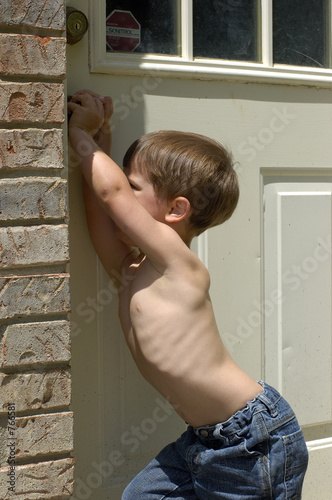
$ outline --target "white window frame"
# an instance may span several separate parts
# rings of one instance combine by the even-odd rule
[[[262,62],[258,63],[199,58],[193,58],[193,0],[181,0],[182,56],[167,56],[151,54],[106,52],[106,0],[90,0],[89,4],[90,8],[89,16],[90,24],[89,34],[90,54],[90,72],[95,73],[102,73],[140,75],[150,74],[157,71],[162,76],[196,79],[223,79],[239,81],[270,83],[279,83],[291,85],[300,85],[326,87],[332,87],[332,69],[325,69],[273,64],[272,11],[272,0],[260,0],[261,16],[262,21],[261,32],[262,41],[261,54]],[[328,56],[331,62],[331,35],[330,33],[328,46],[330,52]],[[331,15],[332,8],[330,4],[330,26],[332,26]]]

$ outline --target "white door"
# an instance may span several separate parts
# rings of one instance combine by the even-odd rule
[[[233,150],[241,188],[240,205],[230,221],[200,237],[193,246],[208,267],[212,278],[211,294],[221,335],[235,360],[256,379],[263,379],[277,387],[293,406],[303,427],[310,451],[310,463],[305,485],[304,500],[326,500],[331,494],[332,437],[331,246],[332,143],[331,138],[331,80],[330,59],[324,37],[323,50],[301,56],[300,47],[290,56],[277,37],[271,44],[272,17],[283,26],[289,21],[283,18],[285,2],[269,2],[244,2],[236,0],[212,2],[218,18],[224,5],[236,26],[236,9],[250,9],[244,14],[253,33],[247,63],[220,62],[218,58],[242,59],[243,45],[233,42],[236,50],[227,54],[212,53],[208,60],[210,41],[205,48],[201,33],[213,12],[198,11],[203,1],[189,2],[169,1],[174,40],[166,49],[171,55],[144,56],[144,51],[133,54],[106,52],[105,0],[70,0],[69,5],[84,11],[90,22],[89,37],[68,48],[68,95],[84,87],[112,97],[115,102],[113,156],[120,164],[127,147],[139,136],[152,130],[173,129],[203,133],[220,141]],[[69,166],[70,188],[71,266],[73,353],[73,407],[75,416],[76,485],[74,499],[117,500],[130,478],[148,462],[162,446],[178,436],[185,426],[170,407],[141,377],[131,359],[123,340],[117,316],[117,298],[109,279],[101,267],[88,238],[80,189],[80,173],[71,160]],[[116,10],[130,11],[130,1],[108,3],[107,15]],[[142,25],[130,34],[134,46],[138,33],[145,44]],[[182,56],[178,49],[179,30],[182,30]],[[192,22],[199,42],[192,43]],[[316,28],[326,15],[315,17]],[[276,61],[288,65],[273,67],[273,56]],[[314,61],[311,67],[302,67],[309,59]],[[321,40],[313,36],[316,50]],[[320,11],[328,2],[318,2]],[[115,43],[126,43],[120,36]]]

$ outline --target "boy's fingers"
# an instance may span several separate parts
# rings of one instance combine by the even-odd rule
[[[87,89],[83,89],[83,90],[78,91],[74,94],[77,95],[81,95],[88,94],[92,96],[93,97],[98,97],[98,93],[97,95],[96,93],[92,91]]]
[[[82,106],[87,108],[89,107],[93,107],[97,105],[97,101],[99,101],[99,99],[97,99],[91,95],[89,94],[82,94],[78,95],[74,95],[72,99],[72,102],[80,103]]]
[[[80,105],[72,101],[71,101],[67,103],[67,106],[69,110],[73,112],[74,110],[75,112],[75,110],[80,108]]]
[[[77,95],[75,94],[72,98],[70,102],[79,103],[83,103],[83,96],[81,95]]]
[[[103,102],[104,108],[105,117],[108,118],[110,118],[114,112],[113,103],[112,99],[109,97],[105,97],[102,102]]]
[[[113,107],[113,102],[112,98],[108,96],[104,97],[100,96],[100,98],[103,103],[106,107]]]
[[[75,93],[75,95],[82,95],[86,94],[90,95],[95,98],[99,98],[103,103],[111,99],[110,97],[106,97],[95,92],[90,90],[84,89]]]
[[[94,104],[97,107],[98,112],[104,114],[105,119],[110,119],[113,113],[113,102],[111,97],[107,96],[103,96],[96,93],[90,90],[84,89],[75,93],[72,98],[72,102],[78,102],[85,107],[90,106]],[[93,103],[92,99],[94,99],[94,103]]]
[[[104,107],[102,101],[98,98],[99,99],[95,99],[95,103],[99,113],[102,115],[104,115]]]

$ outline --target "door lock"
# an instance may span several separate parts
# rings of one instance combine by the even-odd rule
[[[66,12],[66,23],[67,39],[67,43],[71,45],[75,44],[81,40],[87,31],[89,24],[86,15],[82,12],[72,7],[67,7]]]

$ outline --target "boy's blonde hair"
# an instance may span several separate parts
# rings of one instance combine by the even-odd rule
[[[230,218],[237,205],[239,194],[239,189],[237,175],[233,167],[233,160],[231,154],[220,144],[216,141],[198,134],[173,131],[160,131],[147,134],[136,140],[129,148],[124,157],[123,163],[126,168],[135,158],[138,167],[151,183],[157,195],[171,200],[181,195],[189,200],[191,207],[190,224],[192,231],[196,235],[211,227],[221,224]]]

